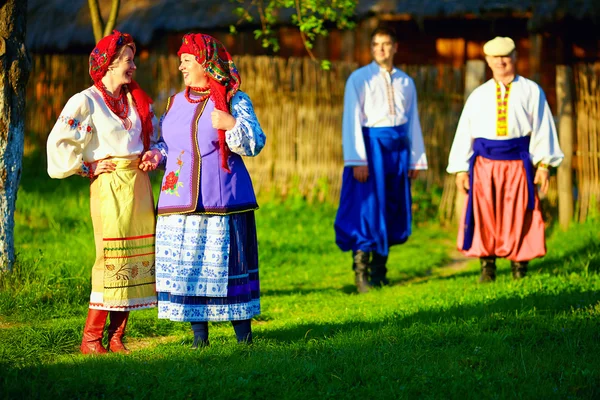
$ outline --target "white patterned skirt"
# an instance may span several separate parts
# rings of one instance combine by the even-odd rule
[[[159,216],[156,228],[156,289],[158,296],[158,318],[176,321],[225,321],[250,319],[260,313],[260,296],[256,232],[254,211],[222,216],[196,214]]]

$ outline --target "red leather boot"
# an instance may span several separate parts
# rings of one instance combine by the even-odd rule
[[[119,352],[124,353],[129,353],[130,351],[126,348],[122,342],[129,315],[129,311],[110,311],[110,322],[108,327],[109,339],[109,350],[115,353]]]
[[[82,354],[103,354],[108,352],[102,345],[102,340],[104,328],[108,314],[108,311],[104,310],[89,309],[88,314],[83,333],[82,342],[80,348]]]

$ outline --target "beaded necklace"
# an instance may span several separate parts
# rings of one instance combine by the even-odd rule
[[[129,110],[129,105],[127,100],[125,91],[121,90],[120,96],[116,98],[108,94],[108,93],[104,85],[100,82],[94,84],[100,91],[105,102],[109,109],[115,113],[119,118],[124,119],[127,117]]]
[[[204,101],[210,97],[210,85],[208,85],[204,87],[192,87],[188,86],[186,87],[184,95],[186,99],[189,103],[200,103]],[[196,99],[192,99],[190,96],[190,92],[191,90],[197,93],[202,93],[202,95]]]

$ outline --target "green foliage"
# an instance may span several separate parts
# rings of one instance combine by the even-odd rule
[[[428,188],[425,182],[417,179],[412,181],[412,200],[413,204],[412,207],[414,219],[417,223],[435,220],[438,215],[443,191],[443,187],[435,186]]]
[[[281,16],[291,14],[291,23],[299,29],[304,44],[311,57],[315,58],[311,51],[315,40],[320,36],[327,36],[331,25],[341,29],[352,29],[355,25],[353,19],[357,2],[353,0],[229,0],[241,5],[233,11],[242,21],[253,23],[258,18],[261,28],[254,31],[255,38],[261,41],[263,47],[271,49],[275,52],[279,51],[280,47],[275,26],[281,22]],[[232,26],[229,31],[234,34],[237,30]],[[331,65],[326,63],[321,65],[326,69]]]

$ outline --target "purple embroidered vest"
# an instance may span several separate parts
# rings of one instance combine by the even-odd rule
[[[211,99],[195,104],[189,103],[182,92],[171,97],[162,124],[162,136],[168,147],[168,155],[158,203],[158,215],[193,213],[200,213],[221,215],[258,209],[251,179],[240,155],[231,153],[228,162],[231,173],[222,169],[217,130],[212,127],[211,113],[214,109],[214,103]]]

